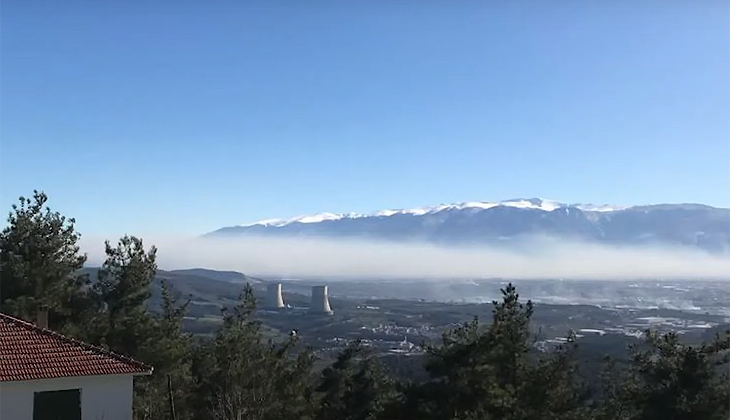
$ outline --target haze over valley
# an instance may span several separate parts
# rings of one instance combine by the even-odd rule
[[[536,198],[486,202],[470,202],[402,210],[384,210],[369,214],[347,213],[324,213],[250,223],[195,236],[162,235],[145,238],[159,248],[157,263],[185,290],[189,289],[200,305],[221,305],[235,297],[236,285],[251,281],[261,291],[266,284],[283,283],[286,292],[307,296],[312,285],[329,284],[334,301],[365,302],[374,299],[438,302],[452,304],[479,304],[491,302],[508,281],[518,285],[524,296],[542,305],[588,306],[619,311],[672,311],[730,317],[730,253],[730,210],[698,204],[665,204],[634,206],[565,204]],[[104,259],[103,237],[83,236],[81,240],[82,250],[88,252],[90,264],[100,264]],[[202,312],[215,318],[215,308]]]
[[[320,276],[343,279],[373,278],[411,280],[520,279],[613,280],[697,279],[730,280],[730,210],[697,204],[669,204],[621,207],[617,206],[567,205],[540,199],[528,199],[492,203],[476,202],[409,210],[390,210],[369,214],[321,214],[285,220],[270,220],[237,227],[225,228],[200,236],[151,236],[146,239],[161,249],[159,263],[165,269],[204,267],[219,270],[232,270],[259,276],[303,277]],[[81,242],[93,262],[103,257],[102,237],[83,237]]]

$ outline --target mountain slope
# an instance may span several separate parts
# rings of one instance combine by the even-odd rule
[[[336,237],[382,239],[402,241],[417,240],[445,244],[494,243],[537,234],[614,244],[633,244],[652,243],[693,246],[712,252],[727,253],[730,249],[730,209],[716,208],[699,204],[667,204],[628,207],[583,205],[578,204],[570,205],[534,198],[509,200],[495,203],[473,202],[404,210],[386,210],[371,214],[341,214],[327,213],[287,219],[272,219],[246,225],[223,228],[205,235],[211,237],[248,236],[252,235],[272,237]]]

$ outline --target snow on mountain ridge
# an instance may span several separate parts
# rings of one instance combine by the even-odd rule
[[[590,212],[607,212],[623,210],[630,208],[632,206],[619,206],[611,205],[603,204],[605,205],[582,204],[577,204],[573,206],[585,211]]]
[[[280,227],[294,223],[317,223],[345,219],[353,219],[371,217],[389,217],[400,214],[407,214],[418,216],[436,213],[447,210],[456,210],[475,209],[484,210],[499,206],[540,210],[548,212],[567,207],[574,207],[584,211],[593,212],[607,212],[625,209],[629,207],[621,206],[582,204],[569,205],[550,200],[533,198],[531,199],[514,199],[497,202],[466,202],[454,204],[443,204],[435,206],[395,210],[389,209],[367,214],[357,213],[322,213],[310,215],[303,215],[288,219],[269,219],[243,225],[243,227],[259,225],[269,227]]]

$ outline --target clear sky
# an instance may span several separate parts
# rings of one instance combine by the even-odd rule
[[[270,218],[320,212],[363,212],[465,201],[539,197],[569,202],[628,204],[667,202],[697,202],[730,207],[730,4],[726,0],[526,2],[462,1],[173,2],[3,1],[0,10],[0,204],[4,214],[18,198],[40,188],[49,194],[51,207],[76,218],[83,234],[203,233],[220,227]]]

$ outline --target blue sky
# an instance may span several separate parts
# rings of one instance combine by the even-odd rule
[[[260,219],[320,212],[361,212],[453,202],[535,196],[572,202],[635,204],[660,202],[697,202],[730,207],[730,4],[725,1],[683,2],[551,2],[446,2],[424,1],[376,2],[149,2],[2,2],[0,27],[0,205],[3,210],[35,188],[48,192],[52,207],[76,219],[83,234],[197,233]]]

